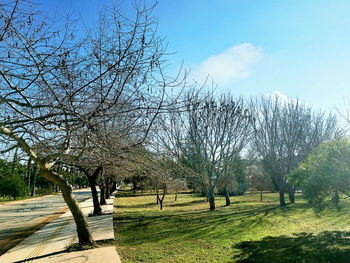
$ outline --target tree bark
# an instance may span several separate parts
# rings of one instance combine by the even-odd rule
[[[27,173],[26,184],[28,188],[26,189],[29,191],[30,191],[31,179],[31,175],[32,167],[31,163],[32,161],[30,157],[29,158],[27,164]]]
[[[35,196],[36,192],[35,189],[36,191],[35,187],[36,189],[36,178],[37,166],[35,163],[33,169],[32,173],[31,186],[31,196]]]
[[[113,183],[111,187],[111,191],[110,194],[112,194],[115,190],[116,192],[117,187],[116,182],[117,181],[113,180]]]
[[[214,193],[210,191],[208,195],[209,204],[210,206],[210,210],[212,211],[216,209],[215,204],[215,198]]]
[[[137,187],[137,183],[136,182],[132,182],[133,188],[133,192],[136,193]]]
[[[160,209],[161,211],[163,208],[163,203],[165,196],[167,192],[167,190],[166,186],[164,186],[163,191],[162,197],[161,199],[158,193],[157,198],[159,199]]]
[[[279,192],[280,206],[284,207],[285,206],[286,206],[284,194],[284,191],[280,190]]]
[[[110,178],[107,178],[105,181],[106,188],[105,193],[105,198],[108,199],[110,198]]]
[[[95,243],[92,237],[87,220],[86,219],[72,193],[72,188],[64,178],[57,174],[52,171],[46,170],[41,169],[40,172],[41,176],[60,186],[62,193],[64,199],[72,214],[76,224],[76,229],[79,241],[79,245],[82,246],[84,245],[95,246]]]
[[[291,188],[288,193],[289,199],[291,204],[295,204],[295,191],[294,187],[291,187]]]
[[[92,175],[89,174],[88,170],[85,169],[80,167],[80,168],[87,177],[88,179],[91,190],[93,202],[94,209],[93,211],[93,215],[100,215],[102,214],[102,210],[99,202],[97,189],[96,188],[97,183],[96,182],[98,176],[101,171],[102,171],[103,167],[101,166],[100,166],[96,168]]]
[[[231,204],[230,195],[229,197],[229,192],[226,188],[225,190],[225,196],[226,202],[226,206],[230,206]]]
[[[96,187],[96,181],[92,176],[88,176],[88,180],[90,185],[92,196],[94,209],[93,211],[93,215],[100,215],[102,214],[102,210],[100,204],[99,205],[98,193]]]
[[[100,189],[100,205],[105,205],[106,203],[106,188],[104,184],[105,183],[102,183],[99,185]]]

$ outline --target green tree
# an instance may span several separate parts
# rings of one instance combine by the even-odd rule
[[[304,196],[315,209],[318,212],[324,209],[328,204],[333,203],[339,208],[339,194],[344,194],[349,196],[350,190],[350,140],[346,138],[340,138],[342,139],[333,140],[322,144],[314,150],[300,166],[290,174],[289,179],[297,185],[302,187]]]
[[[25,184],[23,180],[20,176],[16,175],[12,176],[8,176],[1,178],[0,183],[0,193],[6,196],[10,196],[14,198],[15,199],[19,198],[17,197],[25,196]]]

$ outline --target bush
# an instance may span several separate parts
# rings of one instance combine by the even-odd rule
[[[7,196],[10,196],[16,199],[19,197],[25,196],[25,184],[22,178],[18,176],[6,176],[0,179],[0,194]]]

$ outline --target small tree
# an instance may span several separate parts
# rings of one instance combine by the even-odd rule
[[[263,201],[263,191],[270,191],[274,190],[273,186],[271,182],[271,177],[265,173],[263,169],[262,170],[259,166],[253,165],[251,165],[248,169],[248,179],[250,187],[255,190],[260,191],[260,201]]]
[[[19,198],[17,197],[25,196],[25,184],[23,180],[20,176],[16,175],[12,176],[8,176],[4,177],[0,180],[0,193],[6,196],[10,196],[14,198],[15,199]]]
[[[329,200],[339,208],[340,193],[350,196],[350,140],[346,138],[342,138],[324,143],[314,150],[302,164],[290,174],[289,179],[297,185],[302,187],[304,196],[315,209],[318,212],[324,209],[327,205],[327,200]]]

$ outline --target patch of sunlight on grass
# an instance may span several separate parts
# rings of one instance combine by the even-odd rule
[[[225,206],[225,197],[216,197],[217,210],[209,212],[209,207],[204,197],[190,193],[183,193],[178,195],[178,200],[174,202],[174,195],[170,194],[165,197],[163,210],[159,210],[154,193],[135,193],[124,191],[118,193],[115,199],[115,211],[114,220],[117,251],[125,263],[140,262],[155,262],[159,263],[174,262],[202,263],[207,262],[213,263],[244,262],[349,262],[350,254],[350,228],[348,217],[350,208],[349,201],[343,201],[343,210],[330,209],[317,216],[302,198],[297,195],[297,204],[289,205],[285,208],[278,207],[278,193],[265,193],[263,202],[259,202],[259,193],[248,193],[243,196],[232,197],[232,206]],[[334,261],[323,261],[319,257],[323,258]]]

